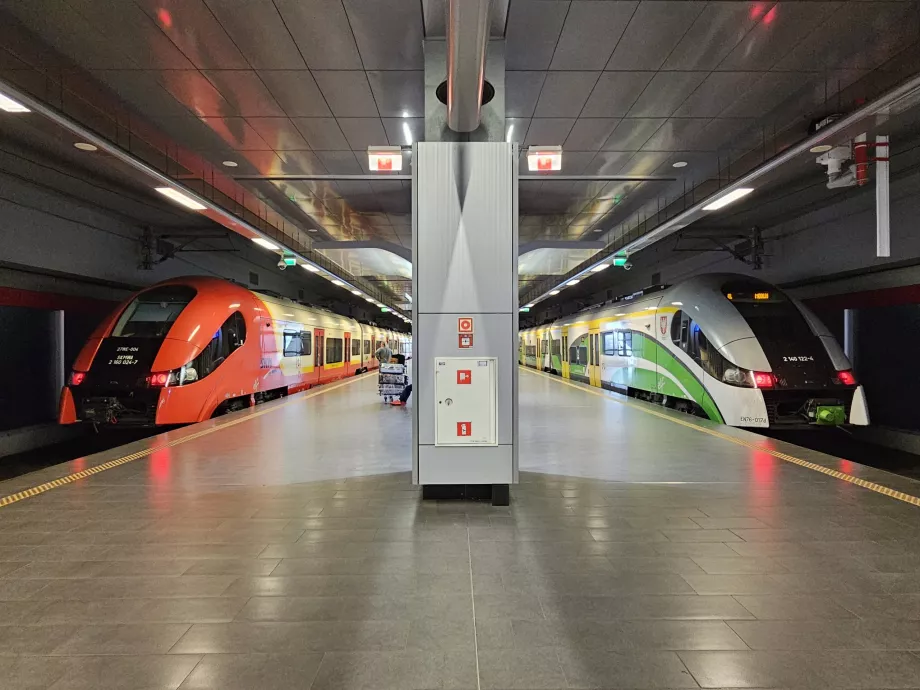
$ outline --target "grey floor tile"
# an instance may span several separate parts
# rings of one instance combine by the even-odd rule
[[[802,688],[914,688],[920,675],[920,658],[907,652],[866,652],[850,651],[828,652],[773,652],[752,651],[748,652],[681,652],[680,657],[702,687],[713,688],[768,688],[779,687]]]
[[[67,658],[66,673],[50,686],[50,690],[125,690],[129,688],[133,690],[173,690],[178,687],[201,660],[200,655],[148,655],[146,656],[92,656]]]
[[[499,688],[504,689],[542,689],[561,688],[566,686],[566,678],[561,664],[554,651],[509,649],[487,650],[479,649],[479,668],[481,687],[485,689]]]
[[[66,641],[77,631],[78,627],[74,625],[9,625],[0,627],[0,655],[5,656],[34,655],[48,655],[57,647]]]
[[[748,596],[735,596],[735,599],[758,619],[769,620],[814,620],[854,618],[854,614],[849,610],[826,596],[812,595],[804,596],[788,595],[776,595]]]
[[[680,596],[591,597],[568,596],[540,599],[546,618],[577,620],[581,619],[598,620],[645,620],[662,619],[685,620],[719,620],[752,619],[754,615],[730,596],[709,596],[687,595]],[[477,605],[477,617],[480,612]]]
[[[789,589],[765,574],[737,574],[713,575],[705,574],[699,575],[694,574],[683,576],[696,593],[703,595],[748,595],[781,594],[788,593]]]
[[[477,644],[480,649],[486,650],[509,649],[515,647],[515,640],[513,628],[514,621],[510,619],[493,618],[489,619],[477,618],[475,627]]]
[[[701,570],[710,575],[731,575],[754,574],[783,573],[788,572],[787,568],[775,559],[765,558],[746,558],[740,557],[714,558],[699,557],[692,559]]]
[[[69,673],[74,664],[73,660],[61,658],[37,657],[0,657],[0,679],[2,679],[3,687],[18,690],[45,690],[57,681]]]
[[[474,650],[474,628],[471,616],[467,619],[455,619],[423,618],[410,621],[407,645],[407,649],[438,650]]]
[[[195,562],[188,566],[181,574],[188,575],[220,575],[241,574],[261,576],[269,576],[280,562],[280,559],[204,559]]]
[[[540,600],[537,596],[529,595],[477,595],[475,597],[476,615],[477,619],[501,618],[506,619],[543,619],[544,615]]]
[[[568,688],[696,688],[697,684],[677,655],[672,652],[617,652],[563,648],[559,652]]]
[[[920,621],[920,595],[906,594],[908,595],[845,595],[832,597],[835,603],[861,618],[888,618]]]
[[[319,622],[288,622],[205,624],[195,624],[172,649],[170,653],[183,654],[250,653],[292,653],[299,650],[320,651],[402,650],[406,648],[409,625],[409,621],[323,621]]]
[[[742,517],[709,518],[692,518],[692,521],[701,527],[708,530],[719,529],[753,529],[768,528],[768,525],[757,518],[753,517]]]
[[[314,621],[339,619],[343,606],[342,598],[336,597],[269,597],[253,597],[248,600],[236,616],[235,621],[269,622],[274,621]]]
[[[313,684],[310,690],[426,690],[440,688],[447,690],[474,690],[477,686],[475,655],[470,653],[457,652],[406,651],[402,652],[330,652],[325,654]]]
[[[190,624],[162,624],[146,623],[140,624],[101,625],[97,624],[81,626],[54,648],[54,654],[67,656],[80,655],[131,655],[166,654],[189,629]]]
[[[232,654],[206,655],[180,686],[180,690],[289,690],[295,688],[309,688],[313,682],[320,665],[323,655],[319,653],[301,653],[292,654]]]
[[[139,606],[130,613],[131,621],[185,623],[230,622],[238,615],[246,602],[243,598],[222,597],[190,598],[165,598],[141,600]]]

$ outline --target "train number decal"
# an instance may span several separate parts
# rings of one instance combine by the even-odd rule
[[[813,356],[783,356],[783,362],[813,362],[815,361]]]

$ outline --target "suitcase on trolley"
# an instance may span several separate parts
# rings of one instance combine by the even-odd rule
[[[378,375],[378,393],[383,398],[383,402],[388,403],[399,398],[402,394],[407,384],[406,373],[406,366],[403,364],[391,363],[380,364]]]

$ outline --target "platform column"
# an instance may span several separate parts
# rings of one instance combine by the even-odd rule
[[[510,143],[426,142],[416,144],[413,153],[413,335],[414,359],[413,482],[423,486],[424,496],[492,497],[495,504],[508,504],[508,485],[517,482],[517,365],[516,350],[518,318],[517,277],[517,147]]]

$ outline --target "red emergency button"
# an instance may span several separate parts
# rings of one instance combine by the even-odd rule
[[[471,435],[471,422],[457,422],[457,437],[467,437]]]
[[[457,384],[471,384],[471,370],[457,370]]]

